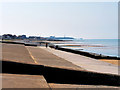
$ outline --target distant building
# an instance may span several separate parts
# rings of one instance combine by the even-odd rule
[[[45,38],[37,36],[29,36],[28,39],[33,40],[45,40]]]
[[[36,38],[36,36],[29,36],[28,39],[33,40],[37,39]]]
[[[2,40],[2,35],[0,35],[0,40]]]
[[[1,38],[4,40],[4,39],[9,40],[13,39],[24,40],[44,40],[57,41],[70,41],[75,39],[71,37],[57,37],[53,36],[47,37],[33,36],[26,37],[26,35],[18,35],[18,36],[10,34],[5,34],[0,37]]]
[[[49,36],[47,40],[54,41],[71,41],[75,39],[71,37],[60,37],[50,36],[50,38]]]
[[[12,39],[17,39],[17,37],[18,36],[14,35],[13,34]]]
[[[37,40],[40,40],[42,38],[40,37],[36,37]]]
[[[2,34],[2,39],[6,39],[10,40],[11,39],[15,39],[16,37],[16,35],[8,34],[4,34],[3,36]]]
[[[16,38],[18,39],[22,39],[22,40],[27,38],[26,35],[20,35]]]
[[[21,35],[22,39],[26,39],[27,38],[26,35]]]
[[[48,37],[47,41],[48,40],[55,40],[55,36],[52,36]]]

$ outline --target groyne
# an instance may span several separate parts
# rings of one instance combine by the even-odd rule
[[[42,44],[44,44],[43,47],[46,43],[50,45],[47,45],[51,48],[53,48],[59,50],[65,51],[68,52],[82,55],[96,59],[107,59],[120,60],[120,57],[108,56],[100,54],[88,52],[82,51],[78,50],[80,51],[67,48],[64,48],[57,45],[51,44],[53,43],[43,42],[35,42],[37,43],[33,42],[35,43],[31,42],[30,43],[24,42],[16,42],[8,41],[10,42],[6,41],[2,41],[1,43],[14,44],[21,44],[27,46],[42,46]]]
[[[51,45],[48,47],[52,48],[56,48],[55,49],[64,51],[68,52],[82,55],[96,59],[111,59],[120,60],[120,58],[119,57],[107,56],[101,54],[93,53],[82,51],[78,50],[80,51],[71,49],[61,47],[57,45]]]

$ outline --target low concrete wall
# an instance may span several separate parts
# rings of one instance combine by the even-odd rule
[[[27,43],[15,42],[6,41],[2,41],[1,43],[14,44],[19,44],[27,46],[37,46],[37,44]]]
[[[43,75],[47,81],[49,83],[53,83],[70,84],[77,84],[82,85],[80,84],[87,85],[103,85],[116,86],[120,86],[120,76],[118,75],[106,74],[91,72],[87,71],[83,71],[71,70],[59,68],[43,66],[43,65],[28,64],[15,62],[7,61],[2,61],[2,73],[8,73],[17,74],[21,74],[38,75]]]
[[[26,46],[37,46],[37,44],[23,44]]]
[[[3,41],[1,42],[0,40],[0,43],[4,43],[11,44],[20,44],[24,45],[24,43],[19,42],[15,42],[7,41]]]
[[[66,48],[64,48],[57,46],[57,49],[55,45],[49,47],[51,48],[55,48],[55,49],[64,51],[73,53],[86,56],[89,57],[97,59],[111,59],[120,60],[120,58],[116,57],[109,56],[105,56],[100,54],[91,53],[82,51],[75,50]]]

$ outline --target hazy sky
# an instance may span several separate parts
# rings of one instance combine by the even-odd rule
[[[57,36],[70,36],[79,38],[83,38],[104,39],[102,38],[109,39],[114,38],[114,39],[118,37],[118,3],[112,2],[49,2],[43,3],[45,2],[26,2],[22,3],[13,2],[9,3],[3,3],[1,4],[2,6],[2,32],[1,34],[7,33],[16,34],[18,35],[23,34],[35,36],[52,36],[50,35]]]

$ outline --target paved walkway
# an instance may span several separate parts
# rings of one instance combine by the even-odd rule
[[[26,47],[30,53],[31,56],[36,64],[47,66],[54,67],[62,68],[66,69],[79,70],[85,70],[79,66],[75,65],[72,63],[68,61],[53,54],[41,48],[35,47]]]
[[[89,71],[97,72],[102,73],[119,74],[118,73],[118,66],[112,64],[97,60],[98,59],[94,59],[84,56],[75,54],[63,51],[53,49],[49,48],[44,48],[43,46],[43,49],[52,53],[55,55],[57,55],[57,56],[62,58],[68,61],[73,63],[74,64],[83,68]]]
[[[14,74],[4,73],[4,75],[3,73],[1,78],[0,76],[0,80],[2,78],[2,88],[46,88],[46,90],[48,90],[49,86],[46,81],[43,75],[30,75]],[[4,61],[8,61],[21,63],[28,64],[28,65],[31,64],[35,64],[35,63],[28,51],[24,45],[12,44],[2,44],[2,60]],[[24,68],[23,67],[19,67],[21,65],[19,65],[16,70],[17,70],[16,72],[21,73],[21,71],[19,72],[18,67],[21,70],[20,68]],[[18,65],[17,63],[16,65]],[[6,67],[8,68],[10,67]],[[14,68],[16,68],[15,66]],[[8,70],[10,69],[6,69]]]
[[[24,45],[12,44],[2,44],[2,60],[5,61],[10,61],[22,63],[31,64],[35,64],[28,51],[25,47]]]
[[[5,61],[9,61],[22,63],[27,64],[42,65],[54,67],[64,68],[68,69],[81,70],[85,70],[79,66],[76,65],[72,63],[74,62],[69,61],[65,59],[63,59],[64,56],[71,58],[71,56],[66,54],[63,52],[63,54],[59,54],[62,53],[61,51],[60,51],[49,49],[34,47],[25,47],[24,45],[10,44],[3,44],[2,51],[3,56],[2,60]],[[9,70],[8,72],[9,73],[3,73],[1,78],[0,79],[0,81],[2,77],[2,87],[5,88],[41,88],[52,89],[54,90],[54,88],[78,88],[85,87],[86,89],[86,85],[79,85],[65,84],[47,83],[43,75],[36,75],[14,74],[10,74]],[[98,88],[103,86],[95,85],[87,85],[87,88],[91,88],[94,87]],[[54,55],[55,53],[58,54],[63,55],[62,58],[59,55]],[[21,67],[18,66],[20,69],[22,66]],[[112,87],[106,86],[110,88]],[[14,66],[13,70],[15,68]],[[71,60],[70,58],[69,60]],[[8,68],[10,67],[6,67]],[[10,69],[6,69],[8,70]],[[18,70],[17,72],[19,72]],[[0,75],[1,77],[1,73]],[[112,88],[114,88],[113,86]]]

